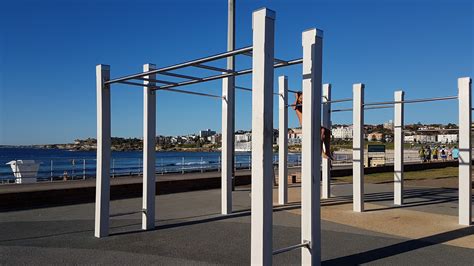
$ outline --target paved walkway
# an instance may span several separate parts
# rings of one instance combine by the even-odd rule
[[[235,214],[225,217],[220,215],[220,190],[212,190],[181,193],[157,196],[156,212],[158,217],[156,230],[144,232],[140,230],[141,221],[138,213],[127,214],[141,209],[141,198],[119,200],[111,202],[111,237],[97,239],[93,237],[94,204],[86,204],[0,213],[0,264],[93,264],[136,264],[147,263],[181,265],[198,264],[248,264],[250,256],[250,200],[248,188],[240,187],[233,193]],[[457,190],[438,188],[407,187],[407,206],[403,208],[392,208],[391,184],[366,184],[367,213],[352,213],[351,184],[334,185],[335,197],[322,203],[322,246],[323,265],[351,265],[360,264],[383,265],[472,265],[474,256],[474,227],[461,227],[457,225]],[[292,186],[289,195],[292,202],[286,206],[274,207],[273,247],[277,249],[300,242],[299,186]],[[298,250],[274,256],[274,265],[300,264],[300,252]]]

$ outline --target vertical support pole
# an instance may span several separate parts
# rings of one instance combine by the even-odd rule
[[[404,133],[403,129],[404,125],[404,103],[401,102],[404,100],[404,91],[396,91],[394,94],[394,99],[396,103],[394,105],[394,205],[403,205],[404,181],[404,150],[403,146],[404,142]]]
[[[235,77],[231,76],[223,79],[222,88],[222,93],[223,97],[222,104],[222,147],[221,151],[222,155],[221,190],[221,214],[228,214],[232,213],[232,191],[234,183],[234,159],[235,109]],[[227,50],[231,51],[235,49],[235,4],[234,0],[228,0],[228,21],[227,44]],[[234,56],[227,58],[227,69],[234,70],[235,66]]]
[[[110,193],[110,169],[111,147],[111,100],[110,85],[105,85],[104,82],[110,80],[110,66],[106,65],[96,65],[96,83],[97,105],[97,144],[96,189],[95,220],[95,237],[104,237],[109,235],[109,215]]]
[[[156,187],[155,166],[156,154],[155,150],[156,142],[156,94],[154,90],[148,86],[144,86],[144,101],[143,106],[144,110],[143,117],[144,120],[143,125],[143,176],[142,217],[142,230],[150,230],[155,228],[155,203]],[[155,64],[143,64],[143,71],[145,72],[156,69]],[[156,79],[156,74],[152,74],[144,77],[148,79]],[[155,83],[147,81],[143,81],[144,85],[148,85],[155,86]]]
[[[364,84],[359,83],[353,85],[353,210],[356,212],[364,212],[364,105]]]
[[[233,177],[234,137],[234,94],[235,96],[234,87],[234,77],[223,78],[222,85],[222,93],[223,97],[222,104],[222,147],[221,151],[222,155],[221,189],[221,214],[228,214],[232,213],[232,181]]]
[[[283,205],[288,203],[288,167],[287,163],[288,155],[288,113],[287,109],[288,101],[288,81],[287,76],[280,76],[278,80],[279,96],[279,146],[279,168],[278,166],[279,175],[278,173],[279,179],[278,185],[279,195],[279,204]]]
[[[458,78],[458,89],[459,111],[459,189],[459,224],[464,225],[470,225],[472,221],[472,169],[471,171],[472,163],[471,127],[472,119],[471,111],[472,106],[471,97],[471,87],[472,81],[470,77]]]
[[[302,265],[320,265],[321,261],[321,236],[320,203],[321,158],[321,112],[322,78],[322,53],[323,31],[316,29],[311,29],[303,32],[302,36],[303,56],[303,61],[302,65],[303,71],[303,81],[302,86],[303,94],[302,139],[301,208],[301,230],[302,242],[310,242],[310,248],[302,248]]]
[[[322,126],[328,129],[331,129],[331,103],[327,101],[331,101],[331,84],[323,84],[322,99]],[[330,162],[329,158],[322,158],[322,190],[321,197],[324,199],[328,199],[331,195],[331,189],[330,185],[331,179],[330,166]]]
[[[274,71],[273,67],[274,55],[274,28],[275,12],[269,9],[264,8],[253,12],[253,52],[252,63],[253,67],[252,78],[252,165],[251,176],[252,176],[251,195],[251,265],[272,265],[272,216],[273,202],[272,198],[273,186],[273,164],[272,160],[273,154],[272,144],[273,134],[273,85]]]
[[[235,50],[235,19],[236,5],[235,0],[228,0],[228,22],[227,45],[227,50],[231,51]],[[232,191],[236,190],[235,189],[235,173],[236,169],[235,164],[235,131],[235,100],[232,100],[232,105],[228,107],[232,109],[232,119],[231,121],[232,125],[232,129],[231,133],[232,141],[231,151],[232,155],[231,165],[232,173],[231,177],[232,187]],[[235,70],[235,58],[235,56],[227,57],[227,70]],[[232,93],[233,99],[235,99],[235,75],[230,77],[231,81],[232,89],[230,92]],[[229,213],[233,212],[231,209]]]

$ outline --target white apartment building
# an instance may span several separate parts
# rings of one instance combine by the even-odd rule
[[[418,134],[418,135],[405,136],[404,140],[406,141],[404,142],[409,142],[426,143],[435,143],[437,140],[436,135],[422,135]]]
[[[199,137],[201,138],[205,138],[216,134],[216,132],[211,130],[212,129],[209,129],[205,130],[200,130],[199,133]]]
[[[302,129],[298,128],[288,129],[288,142],[291,146],[292,143],[295,144],[301,143],[302,135]]]
[[[441,135],[437,135],[437,141],[440,143],[454,143],[458,142],[458,135],[456,134],[439,134]]]
[[[252,140],[252,136],[251,133],[244,133],[242,134],[235,134],[235,142],[248,142]]]
[[[332,137],[335,139],[352,139],[353,137],[353,127],[351,126],[341,126],[334,128],[330,131],[332,132]]]

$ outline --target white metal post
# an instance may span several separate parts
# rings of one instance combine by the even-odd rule
[[[472,163],[471,127],[472,119],[471,111],[472,106],[471,97],[471,87],[472,81],[470,77],[458,78],[459,119],[459,189],[459,224],[464,225],[470,225],[472,221],[472,169],[471,171]]]
[[[234,97],[235,93],[234,88],[234,77],[230,77],[222,79],[222,93],[223,97],[222,104],[222,147],[221,151],[222,155],[221,189],[221,214],[228,214],[232,213],[232,181],[234,149]]]
[[[364,212],[364,105],[364,85],[360,83],[353,85],[353,210],[356,212]]]
[[[401,102],[404,100],[404,91],[396,91],[394,94],[394,99],[396,103],[394,105],[394,205],[403,205],[404,183],[404,146],[403,148],[404,140],[404,103]]]
[[[327,102],[331,100],[331,84],[324,84],[322,94],[322,103],[323,101],[322,110],[322,126],[330,130],[332,125],[331,124],[331,102]],[[330,165],[330,159],[323,157],[322,162],[322,190],[321,197],[324,199],[328,199],[331,195],[331,189],[330,184],[331,180]]]
[[[228,31],[227,38],[228,36],[227,46],[227,50],[231,51],[235,50],[235,26],[236,4],[236,0],[228,0]],[[232,175],[231,179],[232,185],[232,191],[236,190],[235,189],[235,181],[236,183],[235,174],[236,169],[235,164],[236,160],[235,151],[235,100],[232,101],[232,106],[230,106],[232,111],[232,129],[231,134],[232,140],[231,145],[232,143],[231,149],[232,157],[231,163]],[[232,71],[235,70],[235,56],[227,57],[227,69]],[[232,90],[233,100],[235,98],[235,75],[228,78],[230,78],[233,82]],[[229,212],[232,213],[232,207]]]
[[[308,241],[310,244],[310,248],[302,248],[302,265],[320,265],[321,261],[321,237],[320,204],[321,157],[321,112],[322,78],[322,53],[323,31],[316,29],[310,29],[302,33],[303,59],[302,67],[303,71],[302,81],[303,99],[302,136],[301,197],[301,231],[302,243]]]
[[[142,229],[146,230],[155,229],[155,205],[156,185],[155,168],[156,154],[155,150],[156,136],[156,95],[155,91],[148,87],[144,86],[144,101],[143,106],[144,110],[143,117],[144,120],[143,125],[143,174],[143,188],[142,207],[143,211],[142,216]],[[145,72],[156,69],[155,64],[143,64],[143,71]],[[156,79],[156,74],[152,74],[144,77],[148,79]],[[155,85],[155,83],[147,81],[143,81],[144,85]]]
[[[272,265],[272,214],[273,204],[272,200],[273,176],[273,164],[272,160],[273,154],[272,144],[273,134],[273,83],[274,71],[273,67],[274,57],[274,28],[275,12],[269,9],[264,8],[253,12],[253,29],[252,86],[252,168],[251,173],[252,179],[251,192],[251,265]]]
[[[288,114],[287,110],[288,100],[288,81],[287,76],[280,76],[278,80],[279,96],[279,159],[279,179],[278,183],[279,195],[279,204],[283,205],[288,203],[288,167],[287,163],[288,153]]]
[[[104,82],[110,80],[110,66],[106,65],[96,65],[96,83],[97,105],[97,144],[96,189],[95,220],[95,237],[104,237],[109,235],[109,215],[110,193],[110,169],[111,147],[111,106],[110,102],[111,96],[110,89],[110,85],[105,85]]]

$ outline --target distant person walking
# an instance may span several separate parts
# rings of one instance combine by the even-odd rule
[[[425,157],[427,162],[430,162],[431,160],[431,150],[430,146],[427,146],[427,147],[425,151]]]
[[[449,148],[448,151],[448,160],[453,160],[452,152],[452,148]]]
[[[447,157],[447,152],[445,147],[443,146],[440,152],[440,154],[442,161],[446,161]]]
[[[438,146],[435,146],[432,152],[432,156],[433,160],[438,160],[438,152],[439,154]]]
[[[453,160],[458,160],[459,156],[459,150],[456,145],[455,147],[454,145],[453,151],[452,149],[452,154]]]
[[[421,162],[425,162],[425,152],[424,147],[421,147],[418,152],[419,153],[419,157],[421,161]]]

